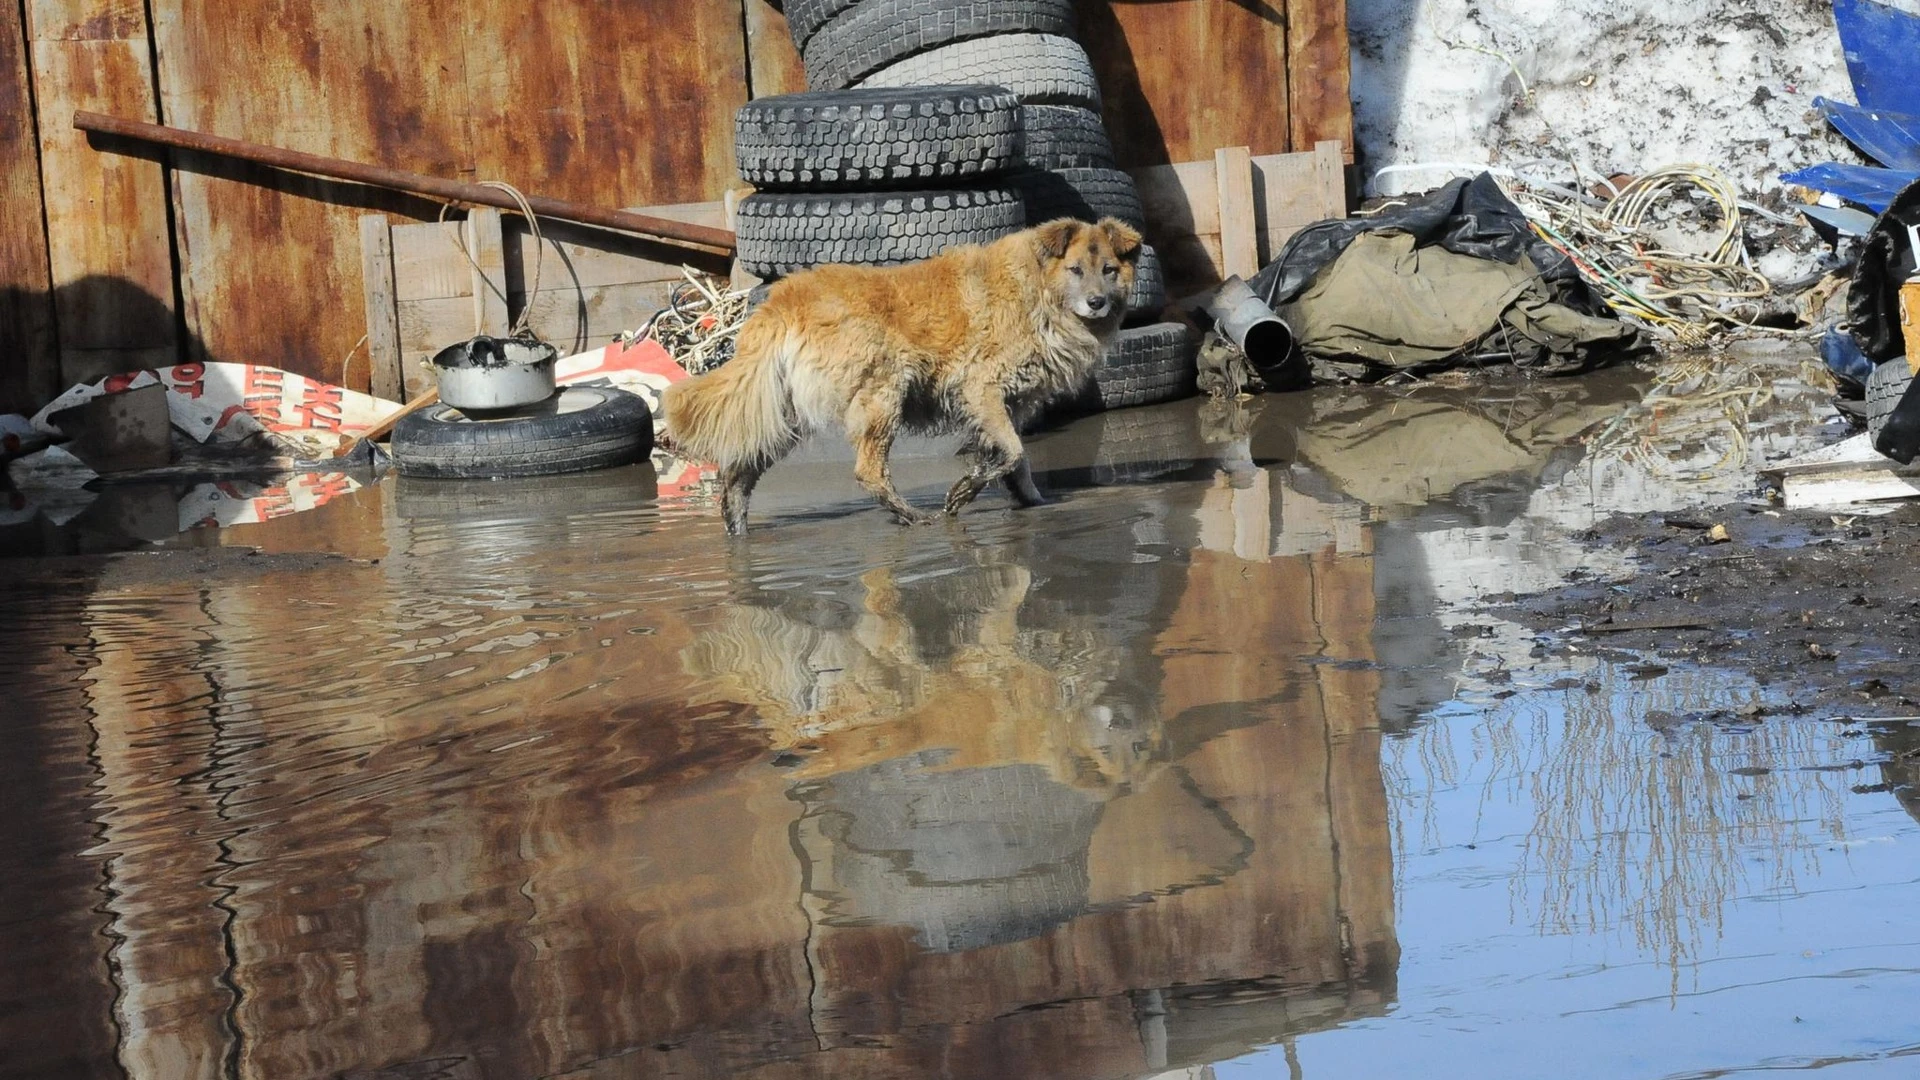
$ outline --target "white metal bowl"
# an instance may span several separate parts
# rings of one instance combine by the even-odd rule
[[[499,410],[516,408],[544,401],[554,395],[557,350],[549,344],[510,339],[481,336],[441,351],[431,359],[438,381],[440,401],[461,410]]]

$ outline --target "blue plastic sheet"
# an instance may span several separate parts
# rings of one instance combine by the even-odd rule
[[[1920,117],[1899,113],[1872,110],[1816,97],[1813,104],[1843,136],[1882,165],[1894,169],[1920,171]]]
[[[1900,191],[1920,178],[1920,171],[1891,170],[1869,166],[1835,163],[1822,163],[1782,177],[1783,182],[1830,193],[1867,207],[1877,213],[1885,210]]]
[[[1838,132],[1885,168],[1826,162],[1782,177],[1782,181],[1826,192],[1882,213],[1904,187],[1920,179],[1920,18],[1872,0],[1834,0],[1835,20],[1858,106],[1817,98],[1814,103]]]
[[[1835,18],[1857,102],[1864,109],[1920,116],[1920,18],[1870,0],[1834,0]]]

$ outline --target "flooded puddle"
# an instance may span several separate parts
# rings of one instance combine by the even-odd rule
[[[382,480],[296,517],[185,536],[112,560],[0,561],[11,744],[1,763],[0,1075],[202,1077],[1328,1077],[1407,1075],[1710,1077],[1805,1070],[1828,1077],[1920,1075],[1919,727],[1766,713],[1768,690],[1713,669],[1638,665],[1627,655],[1539,657],[1528,632],[1482,612],[1484,598],[1622,567],[1565,539],[1616,509],[1652,513],[1751,488],[1751,458],[1815,434],[1823,400],[1780,364],[1715,368],[1668,392],[1627,371],[1573,381],[1317,392],[1232,408],[1190,402],[1095,417],[1033,440],[1037,473],[1063,501],[1033,512],[988,502],[953,526],[901,531],[867,505],[834,452],[806,455],[768,476],[752,536],[730,545],[701,501],[660,497],[650,469],[497,485]],[[903,488],[930,502],[954,465],[928,446],[898,465]],[[112,545],[40,538],[55,551]]]

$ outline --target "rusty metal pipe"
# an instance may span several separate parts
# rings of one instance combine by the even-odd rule
[[[446,200],[518,211],[518,204],[507,194],[494,188],[328,157],[84,111],[76,111],[72,125],[81,130],[240,159],[278,168]],[[554,199],[528,195],[527,204],[540,216],[642,235],[656,240],[721,255],[732,254],[736,245],[733,231],[621,210],[611,210]]]

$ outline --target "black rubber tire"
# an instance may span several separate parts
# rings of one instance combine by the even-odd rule
[[[1039,170],[1053,170],[1077,168],[1115,168],[1116,161],[1112,144],[1099,114],[1086,108],[1060,105],[1025,104],[1022,110],[1022,159],[1026,165]]]
[[[1098,84],[1088,53],[1071,38],[1048,34],[1007,34],[952,43],[895,62],[861,79],[860,87],[898,87],[921,85],[985,84],[1003,87],[1015,93],[1024,104],[1045,103],[1096,110],[1102,107]]]
[[[1908,391],[1913,379],[1909,365],[1903,357],[1878,365],[1867,379],[1865,399],[1868,431],[1876,440],[1897,406]]]
[[[784,95],[751,101],[736,113],[735,142],[740,177],[762,191],[826,191],[943,186],[994,173],[1018,161],[1021,115],[1017,97],[1002,88],[977,85],[941,85]]]
[[[825,24],[809,40],[802,54],[811,90],[841,90],[900,60],[951,43],[1002,34],[1032,32],[1070,36],[1074,27],[1072,0],[862,0]]]
[[[1093,410],[1106,410],[1180,399],[1195,394],[1197,339],[1187,325],[1169,321],[1121,331],[1095,370],[1083,404]]]
[[[921,260],[960,245],[987,242],[1020,229],[1024,222],[1019,195],[1002,187],[965,190],[828,195],[756,194],[740,200],[736,219],[737,259],[744,269],[760,278],[773,279],[816,265],[835,263],[893,265]]]
[[[1127,319],[1132,320],[1156,320],[1169,301],[1161,260],[1152,245],[1143,245],[1137,262],[1134,284],[1127,301]]]
[[[453,407],[437,403],[403,418],[393,431],[391,444],[397,470],[405,476],[452,478],[493,478],[552,475],[629,464],[645,459],[653,448],[653,419],[644,398],[612,387],[564,387],[545,403],[496,418],[469,418]]]
[[[792,0],[785,12],[788,22],[790,35],[796,48],[802,50],[817,32],[829,22],[856,4],[861,0]]]
[[[1023,169],[1008,174],[1008,181],[1019,190],[1026,207],[1027,221],[1036,224],[1057,218],[1069,217],[1091,222],[1112,216],[1140,228],[1145,222],[1144,210],[1131,176],[1124,171],[1107,168],[1075,168],[1054,170]]]

